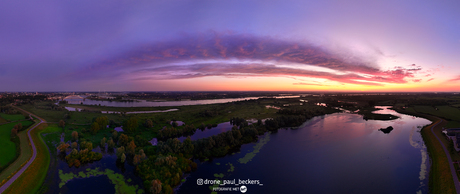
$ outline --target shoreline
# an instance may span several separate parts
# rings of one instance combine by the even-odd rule
[[[421,134],[424,142],[427,148],[428,155],[430,156],[430,170],[429,175],[428,186],[430,193],[460,193],[460,190],[456,190],[455,187],[454,177],[452,175],[449,162],[447,156],[444,152],[443,146],[440,141],[434,133],[433,128],[442,126],[438,126],[442,121],[444,119],[430,115],[398,109],[393,107],[392,109],[397,112],[403,114],[424,118],[431,121],[432,123],[423,127],[421,130]]]

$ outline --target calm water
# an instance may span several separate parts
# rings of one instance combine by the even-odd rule
[[[248,97],[246,98],[235,98],[223,99],[201,100],[178,101],[165,101],[155,102],[143,100],[139,100],[132,102],[101,101],[86,99],[85,100],[81,99],[66,99],[69,104],[79,104],[83,103],[85,105],[99,105],[103,106],[122,107],[151,107],[174,106],[197,105],[225,103],[239,101],[257,99],[260,97]]]
[[[269,140],[251,160],[245,164],[239,162],[246,154],[254,150],[254,144],[243,145],[239,153],[199,164],[197,171],[190,174],[184,184],[178,189],[178,193],[210,193],[209,185],[197,185],[197,179],[215,179],[214,174],[223,173],[225,179],[232,180],[245,179],[258,180],[264,185],[246,185],[249,193],[427,193],[429,159],[419,131],[421,126],[429,124],[429,120],[399,114],[391,110],[382,110],[377,112],[397,115],[401,118],[391,121],[364,121],[360,115],[345,113],[337,113],[312,119],[298,129],[290,130],[280,130],[276,133],[267,135]],[[393,126],[394,130],[387,135],[377,129]],[[229,162],[234,166],[234,172],[228,172],[229,168]],[[238,191],[226,191],[220,193],[241,193]]]
[[[106,153],[100,161],[85,164],[77,168],[73,167],[69,168],[66,162],[60,159],[53,159],[50,163],[57,163],[57,166],[50,168],[44,184],[48,187],[47,193],[60,193],[79,194],[83,193],[88,194],[115,193],[115,186],[111,180],[105,175],[92,176],[87,178],[76,178],[69,181],[60,188],[58,184],[62,181],[59,177],[59,170],[61,170],[65,173],[74,173],[72,174],[87,173],[89,168],[91,170],[98,169],[98,171],[104,171],[107,169],[111,170],[119,176],[123,176],[126,185],[131,186],[138,186],[138,189],[143,189],[142,180],[134,174],[135,168],[127,163],[117,166],[116,161],[116,155]],[[98,147],[95,151],[99,150]]]
[[[230,122],[225,122],[217,125],[217,126],[210,129],[206,128],[206,129],[202,131],[199,129],[197,129],[194,135],[190,136],[191,140],[195,140],[208,137],[212,137],[211,136],[220,134],[220,133],[228,131],[232,129],[233,125],[230,124]],[[181,138],[177,138],[181,141],[185,140],[188,137],[179,137]]]

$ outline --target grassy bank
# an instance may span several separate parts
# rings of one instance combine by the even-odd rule
[[[42,184],[48,170],[50,158],[48,150],[40,134],[48,132],[47,124],[42,124],[31,131],[31,135],[36,146],[37,150],[37,155],[35,160],[23,174],[4,192],[6,193],[36,193]]]

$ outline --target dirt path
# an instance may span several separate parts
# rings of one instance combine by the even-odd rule
[[[31,136],[30,132],[38,126],[46,122],[46,121],[41,118],[26,111],[22,109],[18,108],[19,109],[39,119],[40,121],[40,123],[39,123],[30,129],[29,129],[27,133],[28,133],[29,140],[32,147],[32,152],[33,152],[32,156],[28,162],[11,178],[3,185],[0,188],[0,193],[2,193],[20,176],[21,176],[24,171],[32,164],[35,159],[37,154],[35,144]]]

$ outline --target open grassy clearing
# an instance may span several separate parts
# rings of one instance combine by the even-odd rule
[[[15,121],[22,120],[26,119],[24,115],[20,114],[10,114],[0,113],[0,117],[7,121]]]
[[[448,106],[438,106],[434,107],[430,106],[414,106],[413,109],[418,112],[432,115],[444,118],[449,120],[460,121],[460,109]]]
[[[0,123],[6,123],[9,122],[5,119],[1,117],[0,118]]]
[[[26,119],[24,115],[20,114],[10,114],[0,113],[0,116],[5,119],[8,120],[15,121],[22,120]]]
[[[30,112],[44,119],[48,122],[59,122],[59,120],[63,119],[66,113],[68,113],[68,111],[66,110],[53,110],[43,109],[43,107],[47,107],[48,104],[54,104],[51,102],[38,102],[34,105],[32,105],[28,104],[19,106],[18,107]]]

